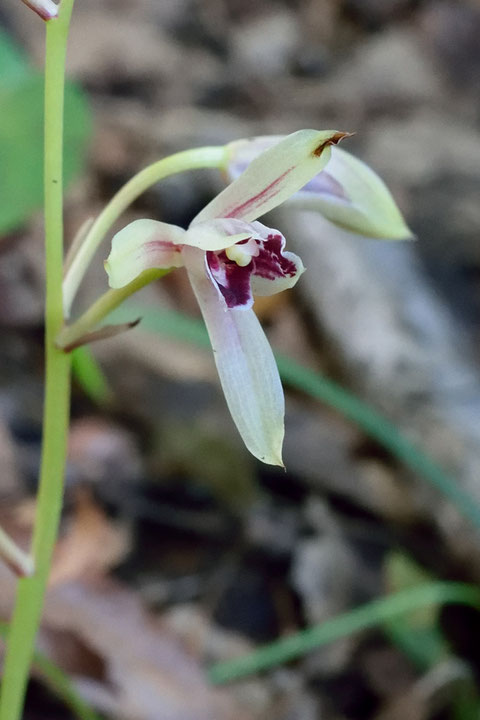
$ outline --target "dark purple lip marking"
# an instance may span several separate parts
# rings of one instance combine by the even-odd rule
[[[207,263],[213,280],[224,299],[228,308],[250,307],[253,302],[250,280],[253,275],[272,281],[282,277],[294,277],[298,270],[296,264],[282,254],[286,240],[279,234],[271,233],[265,241],[257,241],[260,251],[258,256],[253,256],[250,263],[246,266],[240,266],[228,258],[225,251],[216,252],[206,251]]]
[[[271,183],[257,194],[238,206],[229,209],[222,215],[225,217],[237,217],[242,214],[247,210],[259,204],[259,201],[268,201],[275,193],[275,189],[282,181],[294,168],[293,166],[289,168]]]

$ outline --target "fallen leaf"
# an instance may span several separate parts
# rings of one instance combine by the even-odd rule
[[[70,522],[67,530],[61,537],[56,546],[50,578],[50,584],[53,585],[84,577],[90,577],[101,576],[112,567],[118,564],[126,555],[130,546],[130,538],[125,526],[114,524],[94,502],[91,493],[84,488],[79,488],[77,494],[74,516]]]

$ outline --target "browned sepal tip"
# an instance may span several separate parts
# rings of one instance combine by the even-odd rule
[[[69,342],[62,343],[61,338],[61,333],[56,343],[57,348],[62,350],[63,352],[68,353],[83,345],[105,339],[111,338],[123,333],[137,326],[140,322],[142,318],[138,318],[132,321],[115,325],[106,325],[97,330],[85,334]]]
[[[325,148],[332,145],[336,145],[345,138],[352,137],[356,133],[342,132],[337,132],[315,148],[312,154],[316,157],[320,156]]]

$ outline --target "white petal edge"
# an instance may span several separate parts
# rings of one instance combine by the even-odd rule
[[[258,459],[268,464],[283,466],[282,451],[284,432],[284,395],[276,363],[268,341],[254,312],[249,309],[228,309],[207,275],[203,252],[186,246],[182,252],[189,278],[207,327],[222,388],[233,420],[248,450]]]
[[[333,130],[322,131],[310,130],[302,130],[288,136],[264,152],[252,161],[243,174],[212,200],[195,218],[192,225],[216,218],[235,218],[246,221],[252,221],[281,204],[322,170],[330,158],[330,146],[340,141],[346,135]]]
[[[145,270],[154,268],[165,269],[182,266],[181,245],[184,240],[186,231],[180,227],[148,219],[140,219],[134,221],[121,230],[113,237],[111,251],[105,263],[105,268],[109,277],[110,287],[115,288],[123,287],[140,275]]]

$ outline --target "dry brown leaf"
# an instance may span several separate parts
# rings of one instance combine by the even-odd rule
[[[47,596],[42,627],[38,640],[38,647],[72,677],[80,694],[101,710],[120,720],[253,720],[253,716],[238,705],[231,695],[209,687],[199,659],[189,652],[170,629],[145,611],[138,596],[118,583],[103,577],[106,565],[105,546],[110,546],[106,556],[113,557],[111,526],[86,492],[80,495],[78,509],[70,530],[59,543],[50,588]],[[11,614],[15,597],[16,577],[0,563],[0,618],[7,620]],[[25,522],[33,516],[30,511],[23,514],[19,523],[19,513],[9,513],[8,530],[17,541],[25,540],[32,532]]]
[[[197,659],[187,652],[167,628],[146,613],[136,595],[113,581],[103,580],[75,582],[54,586],[49,592],[45,613],[45,629],[63,633],[71,633],[79,639],[81,644],[101,659],[105,670],[105,683],[90,677],[79,680],[78,687],[104,711],[113,713],[116,718],[128,720],[252,720],[250,716],[237,707],[227,695],[208,686],[203,672]],[[56,653],[55,645],[49,642],[53,658],[61,662],[61,653]]]
[[[51,585],[58,584],[79,578],[101,576],[110,568],[119,563],[127,553],[130,545],[129,536],[125,526],[120,526],[113,523],[94,502],[90,492],[84,488],[77,491],[77,499],[74,517],[71,521],[67,531],[60,539],[55,550],[50,580]]]

